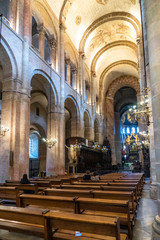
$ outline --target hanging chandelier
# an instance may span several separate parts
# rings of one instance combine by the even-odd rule
[[[50,115],[49,128],[49,132],[50,138],[49,139],[47,138],[42,138],[42,141],[45,142],[46,146],[50,149],[57,143],[57,140],[56,139],[51,137],[51,112],[52,114],[51,107],[51,69],[52,71],[51,67],[51,63],[50,65],[50,97],[49,112],[48,112]]]
[[[144,131],[139,133],[140,135],[142,146],[146,147],[144,148],[149,148],[150,144],[150,136],[148,131]]]
[[[134,118],[136,120],[144,124],[145,122],[147,126],[149,126],[151,122],[150,123],[150,118],[152,115],[151,108],[150,110],[149,103],[148,92],[148,88],[145,88],[142,92],[141,96],[140,94],[141,100],[139,104],[135,105],[129,109],[128,118],[129,121]]]
[[[47,147],[50,149],[57,143],[57,140],[54,138],[48,139],[42,138],[42,141],[44,141]]]

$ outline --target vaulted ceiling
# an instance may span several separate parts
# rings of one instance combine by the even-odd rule
[[[85,61],[90,71],[96,71],[98,81],[103,78],[102,84],[105,89],[112,80],[122,75],[129,75],[138,77],[138,54],[137,39],[141,34],[141,22],[139,0],[63,0],[47,0],[53,11],[59,20],[59,22],[64,24],[66,28],[66,32],[69,36],[77,50],[85,53]]]

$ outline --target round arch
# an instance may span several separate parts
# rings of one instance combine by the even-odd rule
[[[94,57],[91,64],[91,71],[95,71],[96,65],[96,64],[98,60],[104,52],[108,50],[109,49],[119,46],[126,46],[132,48],[135,52],[137,56],[138,52],[138,48],[136,44],[130,41],[122,40],[121,41],[117,41],[110,43],[106,45],[101,49],[100,49]]]
[[[39,83],[41,83],[37,86],[39,91],[43,92],[47,97],[49,100],[49,88],[51,83],[52,93],[53,93],[52,96],[52,103],[54,103],[54,107],[55,106],[57,107],[59,102],[58,98],[58,94],[54,83],[53,81],[54,80],[50,78],[48,74],[43,71],[39,69],[35,69],[30,77],[30,85],[32,84],[34,77],[37,79],[39,79]],[[37,90],[36,87],[35,85],[35,90]]]
[[[115,129],[114,122],[115,124],[114,107],[114,97],[117,91],[122,88],[125,87],[129,87],[133,88],[138,94],[140,91],[140,85],[139,81],[136,77],[130,76],[121,76],[113,81],[109,86],[108,90],[106,93],[106,98],[104,102],[104,109],[106,116],[106,133],[110,143],[112,152],[112,165],[114,165],[117,163],[116,158],[115,139],[114,135],[115,133]]]
[[[0,65],[2,66],[3,70],[3,76],[4,80],[6,78],[12,77],[13,78],[19,78],[18,65],[16,59],[12,50],[5,39],[4,40],[3,36],[2,36],[0,48]],[[7,64],[4,63],[6,62]]]

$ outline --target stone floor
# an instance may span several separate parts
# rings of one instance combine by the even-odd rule
[[[150,187],[149,183],[146,183],[144,187],[143,193],[140,202],[138,209],[137,217],[136,218],[136,222],[134,228],[133,236],[133,240],[151,240],[152,224],[154,217],[158,213],[157,206],[157,201],[155,200],[150,199],[150,196],[149,191]],[[37,238],[34,236],[26,236],[22,234],[12,233],[14,232],[10,233],[9,232],[4,230],[0,230],[0,240],[42,240],[41,238]]]
[[[138,208],[138,212],[136,218],[136,222],[134,227],[133,236],[133,240],[151,240],[152,226],[152,225],[154,218],[158,213],[157,205],[157,201],[155,200],[150,199],[150,194],[149,190],[150,188],[150,184],[148,183],[147,182],[144,186],[144,187],[141,200]]]

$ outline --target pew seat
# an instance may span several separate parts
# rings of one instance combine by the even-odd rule
[[[44,237],[45,240],[50,240],[55,239],[59,240],[70,239],[75,239],[75,231],[81,232],[83,237],[82,239],[89,240],[93,239],[94,240],[102,239],[111,240],[127,240],[127,236],[124,234],[120,234],[120,227],[118,218],[103,217],[95,216],[88,216],[86,219],[86,216],[56,211],[52,211],[41,209],[32,209],[13,207],[0,206],[0,228],[6,230],[13,231],[29,235],[33,235],[41,237]]]

